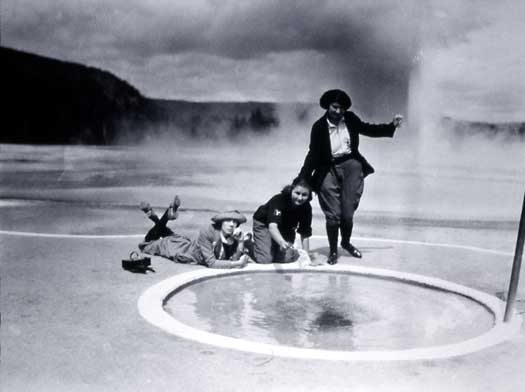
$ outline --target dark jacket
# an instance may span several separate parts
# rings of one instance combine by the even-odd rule
[[[312,224],[312,209],[309,201],[300,206],[293,206],[291,199],[291,187],[285,187],[282,192],[274,196],[266,203],[260,206],[254,214],[253,219],[262,223],[267,227],[272,223],[276,223],[283,237],[288,241],[292,242],[291,239],[295,238],[296,231],[303,237],[310,237],[312,234],[311,222]]]
[[[329,171],[332,164],[331,146],[326,114],[313,124],[311,132],[309,149],[299,176],[308,180],[312,185],[315,191],[318,191],[326,175]],[[395,129],[394,123],[382,124],[372,124],[364,122],[353,112],[349,111],[344,113],[344,120],[350,136],[351,156],[360,162],[363,167],[363,173],[365,177],[374,172],[374,169],[359,152],[359,134],[371,137],[393,137]]]
[[[215,229],[212,224],[206,228],[200,231],[196,241],[196,246],[192,252],[194,258],[201,264],[211,268],[230,268],[230,261],[225,259],[224,254],[225,253],[220,234],[220,230]],[[235,239],[233,245],[236,250],[230,260],[239,260],[243,253],[238,249],[239,243]]]

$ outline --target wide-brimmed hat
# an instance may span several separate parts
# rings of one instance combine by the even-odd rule
[[[350,98],[347,93],[342,90],[336,89],[332,89],[334,90],[329,90],[324,93],[323,94],[320,99],[320,105],[323,109],[327,110],[330,105],[331,104],[336,102],[340,104],[346,110],[350,107],[352,103]]]
[[[214,223],[218,223],[223,221],[226,220],[233,220],[237,222],[238,224],[242,224],[246,222],[247,220],[245,216],[238,211],[236,210],[232,210],[234,211],[228,211],[222,212],[212,217],[211,219]]]

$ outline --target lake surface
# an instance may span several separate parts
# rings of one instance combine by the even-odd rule
[[[307,148],[307,132],[299,137],[297,133],[289,137],[262,138],[235,144],[218,141],[186,142],[165,142],[133,147],[0,145],[0,189],[4,203],[9,199],[50,200],[120,208],[134,207],[142,200],[148,200],[153,206],[166,206],[176,192],[183,198],[184,208],[207,211],[236,208],[245,211],[253,211],[295,177],[301,167]],[[458,145],[421,143],[402,135],[388,140],[363,138],[361,150],[376,169],[376,173],[366,178],[365,191],[357,216],[409,219],[517,222],[525,185],[525,143],[506,143],[487,140]],[[314,213],[321,214],[316,200],[313,201]]]

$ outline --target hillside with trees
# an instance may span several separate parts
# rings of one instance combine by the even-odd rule
[[[216,132],[234,136],[242,132],[264,133],[279,125],[275,104],[259,102],[194,102],[153,99],[144,96],[133,86],[109,72],[88,66],[53,59],[7,48],[0,48],[2,63],[2,91],[4,106],[2,113],[3,130],[0,137],[1,143],[54,144],[109,144],[138,142],[158,132],[172,132],[198,138],[213,137]]]

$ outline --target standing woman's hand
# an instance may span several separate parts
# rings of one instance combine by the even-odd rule
[[[403,116],[399,114],[396,114],[394,117],[392,122],[395,127],[397,128],[402,125],[403,120]]]

